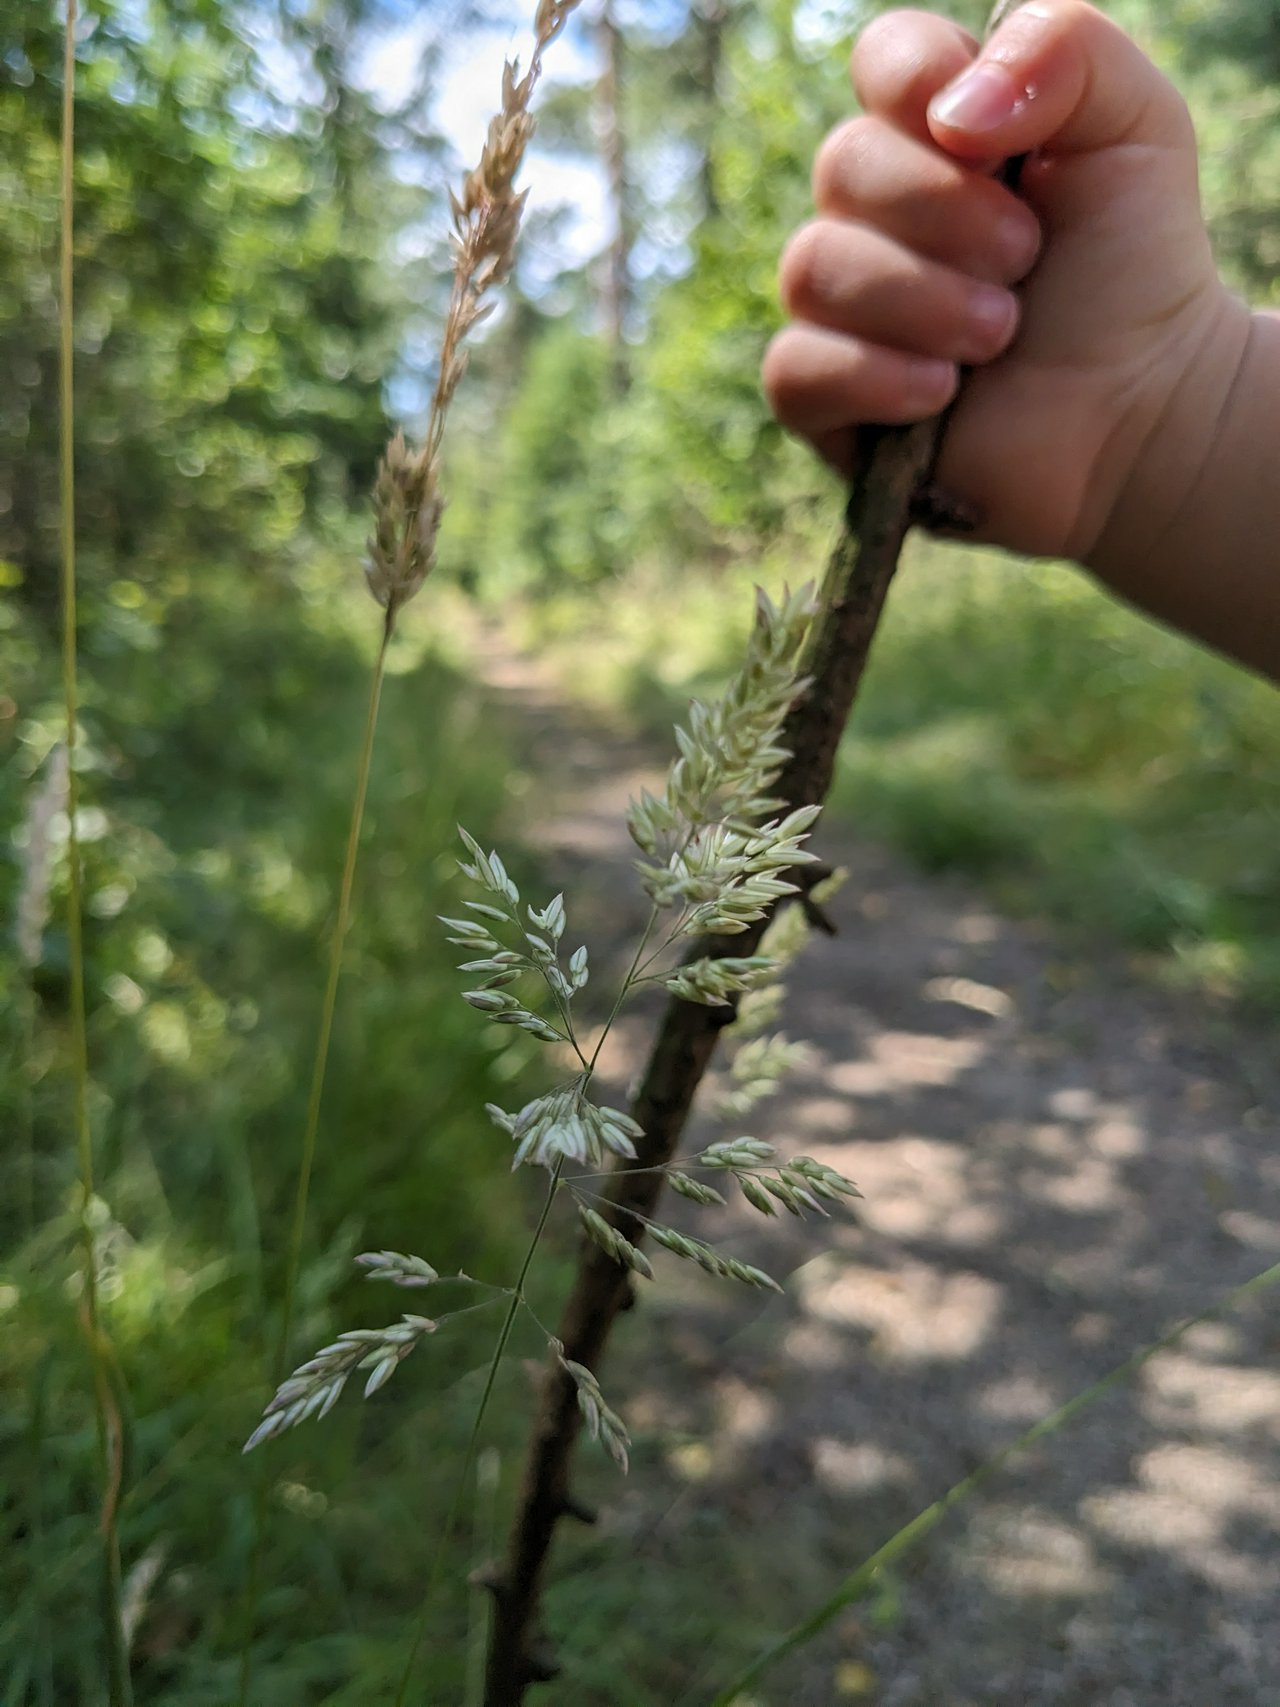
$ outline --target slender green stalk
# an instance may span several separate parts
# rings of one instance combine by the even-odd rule
[[[709,1707],[731,1707],[777,1663],[816,1637],[843,1609],[866,1596],[881,1571],[905,1555],[929,1534],[947,1514],[1025,1450],[1061,1429],[1112,1389],[1126,1381],[1156,1355],[1177,1343],[1190,1329],[1229,1311],[1248,1297],[1280,1282],[1280,1264],[1276,1264],[1239,1286],[1200,1313],[1145,1346],[1016,1438],[915,1516],[855,1570],[817,1610],[774,1643],[713,1698]]]
[[[643,957],[659,915],[659,908],[655,905],[651,910],[628,970],[620,984],[613,1005],[592,1053],[587,1072],[594,1072],[599,1056],[623,1005],[634,984]]]
[[[305,1232],[311,1174],[313,1170],[325,1080],[346,936],[349,928],[351,906],[387,653],[394,626],[394,606],[388,608],[372,675],[348,833],[336,920],[331,942],[327,978],[316,1042],[288,1250],[283,1301],[272,1376],[278,1384],[285,1374],[298,1275]]]
[[[271,1367],[273,1385],[278,1385],[286,1373],[294,1309],[331,1039],[346,941],[388,649],[395,625],[396,604],[388,605],[372,673],[359,756],[335,922],[330,945],[326,982],[318,1024],[287,1252],[283,1302]],[[237,1699],[238,1707],[248,1707],[252,1665],[252,1647],[261,1582],[268,1482],[265,1470],[259,1468],[255,1496],[252,1546],[247,1571]]]
[[[496,1448],[490,1448],[480,1455],[477,1465],[475,1511],[473,1530],[473,1555],[477,1558],[491,1555],[497,1544],[497,1500],[499,1480],[499,1455]],[[482,1589],[475,1589],[472,1596],[473,1611],[468,1639],[464,1707],[481,1707],[484,1684],[485,1658],[491,1614],[489,1595]]]
[[[108,1697],[112,1707],[130,1707],[132,1692],[121,1614],[121,1576],[118,1523],[122,1476],[120,1415],[112,1389],[109,1354],[100,1318],[93,1225],[94,1181],[93,1152],[88,1106],[88,1059],[82,909],[82,872],[77,826],[78,790],[76,747],[78,713],[74,424],[73,262],[74,247],[74,137],[76,0],[66,0],[63,66],[59,296],[59,426],[62,638],[61,643],[67,760],[68,870],[67,914],[74,1125],[79,1175],[83,1287],[81,1313],[92,1365],[96,1429],[104,1482],[100,1518],[103,1558],[103,1593]]]
[[[489,1366],[463,1463],[457,1479],[454,1497],[442,1529],[422,1600],[411,1646],[395,1699],[394,1707],[403,1707],[426,1628],[427,1614],[442,1567],[448,1538],[453,1529],[472,1474],[481,1429],[497,1376],[517,1315],[524,1301],[524,1287],[559,1187],[560,1169],[559,1163],[552,1174],[545,1200],[525,1254]]]

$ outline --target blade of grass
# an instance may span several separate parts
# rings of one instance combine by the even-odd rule
[[[68,873],[67,918],[74,1127],[80,1191],[79,1221],[83,1285],[80,1313],[91,1359],[96,1429],[103,1482],[100,1520],[108,1697],[112,1707],[130,1707],[132,1691],[122,1617],[118,1511],[122,1488],[121,1420],[112,1389],[110,1357],[100,1318],[93,1223],[94,1163],[88,1104],[88,1059],[82,909],[82,874],[77,822],[79,792],[76,759],[78,710],[74,421],[74,353],[73,320],[75,56],[76,0],[65,0],[61,154],[59,284],[59,409],[61,650],[67,759]]]
[[[36,1152],[34,1107],[35,1091],[32,1073],[37,1031],[36,999],[29,977],[20,997],[19,1041],[21,1066],[18,1076],[20,1102],[18,1116],[20,1229],[23,1236],[30,1239],[36,1227]]]
[[[1124,1383],[1156,1355],[1177,1343],[1192,1328],[1228,1312],[1247,1298],[1280,1282],[1280,1263],[1251,1278],[1202,1311],[1146,1345],[1017,1437],[903,1526],[841,1583],[828,1600],[764,1651],[711,1700],[710,1707],[733,1707],[743,1693],[786,1657],[811,1641],[844,1609],[867,1595],[880,1572],[912,1550],[953,1510],[1022,1452],[1063,1428],[1113,1388]]]

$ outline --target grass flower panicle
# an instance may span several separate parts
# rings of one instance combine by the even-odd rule
[[[587,1187],[603,1171],[636,1163],[644,1129],[630,1114],[595,1101],[590,1092],[600,1048],[623,1005],[638,988],[657,982],[689,1002],[742,1007],[733,1072],[738,1109],[760,1099],[801,1056],[795,1044],[761,1035],[746,1009],[775,986],[808,932],[798,907],[786,907],[766,932],[760,955],[700,956],[664,972],[650,969],[709,921],[740,929],[798,889],[785,874],[811,858],[803,847],[817,810],[803,807],[778,818],[768,787],[787,753],[779,744],[783,719],[801,684],[797,673],[810,607],[808,590],[773,601],[760,593],[748,656],[721,701],[694,705],[662,798],[645,795],[630,807],[631,834],[653,858],[639,867],[654,910],[614,998],[608,1020],[590,1055],[582,1045],[575,1004],[590,975],[587,946],[567,950],[568,909],[561,893],[540,907],[525,901],[502,856],[461,828],[460,874],[480,893],[440,920],[472,986],[461,991],[463,1001],[492,1023],[513,1025],[577,1060],[571,1078],[512,1111],[487,1103],[488,1118],[513,1141],[512,1166],[535,1165],[551,1175],[541,1227],[553,1202],[568,1191],[585,1238],[626,1271],[652,1280],[654,1267],[637,1242],[643,1238],[714,1275],[766,1290],[781,1290],[772,1277],[700,1240],[650,1219]],[[660,1170],[678,1196],[701,1207],[724,1206],[725,1196],[704,1174],[732,1176],[748,1203],[761,1212],[825,1213],[824,1200],[856,1193],[856,1187],[814,1161],[778,1164],[772,1144],[751,1136],[714,1143],[685,1164]],[[355,1330],[336,1339],[280,1384],[249,1446],[327,1413],[354,1370],[369,1369],[365,1394],[375,1392],[436,1323],[407,1315],[385,1330]],[[590,1427],[621,1466],[626,1464],[625,1432],[588,1371],[570,1361],[563,1364]],[[432,1285],[439,1276],[422,1258],[381,1250],[357,1258],[370,1277],[408,1287]],[[501,1347],[524,1300],[523,1274],[511,1297]],[[667,906],[677,914],[662,938],[657,923]],[[466,219],[475,211],[475,188],[459,204]]]
[[[766,981],[773,974],[774,964],[768,957],[762,955],[742,958],[704,958],[689,962],[665,980],[666,989],[684,999],[712,1006],[730,1005],[733,997],[746,992]]]
[[[368,542],[365,572],[370,593],[385,611],[388,628],[394,624],[398,611],[417,594],[433,567],[444,502],[441,492],[441,456],[448,412],[468,363],[463,341],[490,313],[489,293],[507,279],[514,263],[518,233],[528,192],[514,188],[534,127],[530,101],[542,73],[542,53],[561,30],[581,0],[540,0],[534,22],[534,46],[527,71],[521,76],[517,60],[505,62],[499,110],[490,122],[478,165],[468,173],[459,192],[450,192],[453,281],[438,356],[436,381],[421,446],[412,451],[400,433],[391,441],[378,469],[373,498],[374,530]]]
[[[627,823],[633,838],[652,863],[640,862],[639,869],[646,886],[660,882],[670,863],[700,832],[717,825],[748,833],[782,803],[768,793],[788,755],[780,740],[785,716],[806,682],[799,672],[800,657],[814,607],[812,588],[807,586],[775,603],[761,590],[757,590],[755,618],[743,663],[722,698],[710,707],[694,700],[686,729],[676,730],[679,755],[670,768],[664,793],[658,798],[645,791],[629,808]]]
[[[652,1267],[644,1253],[640,1250],[579,1197],[577,1203],[579,1219],[589,1239],[620,1265],[651,1280],[655,1277]]]
[[[265,1441],[278,1436],[310,1417],[324,1417],[338,1400],[350,1376],[358,1369],[370,1369],[364,1388],[365,1398],[380,1388],[423,1337],[436,1331],[439,1322],[418,1315],[404,1314],[399,1322],[380,1329],[346,1331],[297,1368],[277,1389],[265,1408],[263,1419],[242,1447],[246,1454]]]
[[[572,1382],[576,1390],[579,1407],[592,1438],[599,1440],[619,1469],[626,1473],[629,1463],[630,1437],[621,1419],[607,1404],[594,1374],[582,1364],[565,1357],[563,1344],[553,1339],[551,1346],[559,1366]]]
[[[643,1135],[637,1124],[621,1111],[596,1106],[587,1097],[581,1076],[571,1086],[530,1101],[515,1115],[507,1114],[495,1105],[485,1105],[491,1119],[517,1143],[512,1168],[526,1162],[553,1170],[562,1163],[570,1161],[595,1169],[603,1165],[609,1154],[632,1160],[636,1154],[634,1140]]]
[[[452,195],[454,272],[438,359],[437,377],[422,445],[412,451],[400,432],[391,440],[377,470],[373,495],[374,525],[364,566],[367,587],[384,614],[381,638],[373,667],[326,982],[318,1028],[286,1266],[283,1308],[273,1364],[276,1381],[287,1364],[293,1309],[334,1017],[387,656],[400,610],[418,593],[433,568],[444,503],[440,487],[441,454],[448,410],[467,365],[461,342],[489,310],[484,297],[510,273],[524,200],[513,188],[533,126],[529,104],[541,73],[543,51],[563,27],[580,0],[538,0],[530,67],[522,78],[513,62],[504,67],[499,112],[491,123],[478,167],[466,177],[460,196]],[[248,1707],[251,1696],[252,1634],[256,1618],[266,1504],[265,1482],[260,1482],[255,1505],[255,1535],[247,1577],[237,1707]],[[496,1016],[551,1041],[560,1035],[533,1014],[513,1015],[505,1008]],[[267,1428],[268,1415],[254,1439],[281,1430]]]
[[[365,1277],[370,1280],[387,1280],[402,1287],[415,1288],[429,1285],[440,1279],[437,1271],[423,1259],[391,1251],[364,1253],[354,1260],[369,1271]]]

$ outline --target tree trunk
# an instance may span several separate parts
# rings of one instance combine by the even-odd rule
[[[634,237],[627,183],[626,134],[621,110],[624,90],[625,42],[613,10],[613,0],[603,0],[598,23],[603,65],[597,85],[597,123],[608,194],[612,233],[605,261],[602,288],[602,313],[611,356],[612,383],[616,395],[624,395],[630,379],[625,337],[631,290],[631,253]]]
[[[699,128],[699,179],[703,219],[710,219],[719,214],[720,206],[715,180],[714,141],[716,120],[718,115],[720,77],[728,15],[727,0],[700,0],[694,12],[697,47],[696,75],[702,100],[702,109]]]

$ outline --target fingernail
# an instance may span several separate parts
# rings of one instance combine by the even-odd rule
[[[948,128],[979,135],[996,129],[1008,121],[1026,101],[1026,89],[1001,64],[981,60],[936,95],[930,104],[929,113],[934,120]]]
[[[1028,210],[1026,213],[1010,213],[1002,218],[996,228],[994,242],[998,250],[1003,272],[1011,279],[1021,279],[1029,272],[1039,253],[1042,238],[1039,223]]]
[[[907,366],[904,406],[910,415],[925,415],[937,412],[949,402],[958,384],[958,373],[954,363],[931,358],[913,358]]]
[[[973,290],[969,306],[970,321],[982,347],[976,354],[979,359],[990,354],[993,347],[1002,347],[1012,334],[1018,311],[1017,299],[1010,292],[996,286],[980,285]]]

